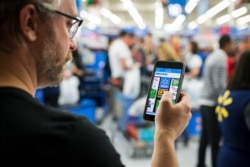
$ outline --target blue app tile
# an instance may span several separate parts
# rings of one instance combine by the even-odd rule
[[[170,87],[171,79],[172,78],[162,77],[160,80],[160,88],[169,88]]]

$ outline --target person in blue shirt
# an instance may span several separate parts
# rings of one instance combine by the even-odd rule
[[[243,52],[237,65],[232,78],[228,85],[226,90],[218,97],[218,104],[215,111],[216,112],[223,138],[222,139],[222,144],[218,154],[217,163],[217,167],[237,167],[235,166],[244,167],[250,167],[250,70],[249,66],[250,58],[250,50]]]

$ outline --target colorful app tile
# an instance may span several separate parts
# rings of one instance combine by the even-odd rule
[[[160,88],[169,88],[170,87],[171,79],[172,78],[162,77],[160,81]]]
[[[159,84],[160,80],[160,78],[158,77],[154,77],[152,85],[153,90],[154,89],[158,89]]]
[[[151,97],[148,101],[147,108],[148,113],[149,112],[153,112],[154,105],[155,103],[155,99],[151,99]]]
[[[172,81],[171,85],[174,86],[178,86],[179,84],[180,79],[172,79]]]
[[[160,96],[161,97],[164,93],[165,89],[159,89],[157,93],[158,98]]]
[[[156,112],[159,106],[160,100],[156,100],[155,104],[156,102],[155,106],[155,110]]]
[[[156,90],[155,89],[151,89],[150,92],[149,98],[155,98],[156,96]]]

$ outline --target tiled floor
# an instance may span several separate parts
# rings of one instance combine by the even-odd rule
[[[127,167],[150,167],[150,163],[151,161],[150,157],[141,156],[136,158],[131,158],[129,152],[133,147],[132,143],[127,140],[120,132],[115,130],[115,124],[109,117],[104,120],[103,124],[102,122],[101,128],[103,128],[111,138],[114,145],[118,152],[120,153],[122,161],[126,166]],[[179,163],[179,167],[195,167],[197,154],[198,144],[198,139],[197,137],[195,138],[191,138],[191,139],[188,146],[186,147],[185,147],[180,140],[177,144],[177,155]],[[208,147],[207,157],[206,159],[208,167],[210,167],[210,151]]]

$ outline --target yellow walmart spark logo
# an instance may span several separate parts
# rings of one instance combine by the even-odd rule
[[[228,89],[227,92],[226,90],[223,96],[219,96],[218,101],[218,105],[215,110],[215,111],[218,116],[218,121],[221,122],[223,121],[223,118],[227,118],[229,115],[228,111],[226,110],[225,106],[230,105],[233,101],[233,100],[230,96],[229,98],[230,92]]]

